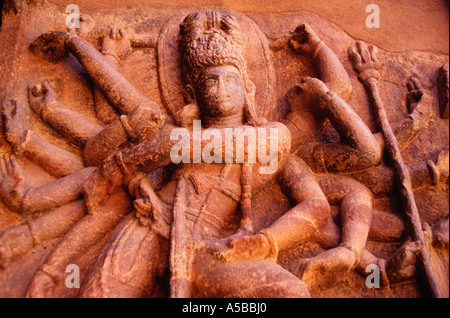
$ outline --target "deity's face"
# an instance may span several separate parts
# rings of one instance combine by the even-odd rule
[[[205,68],[200,75],[195,89],[198,105],[203,115],[210,117],[225,117],[242,114],[245,100],[245,95],[244,84],[241,72],[235,67],[231,65],[223,65]]]

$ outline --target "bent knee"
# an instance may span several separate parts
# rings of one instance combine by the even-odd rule
[[[383,149],[381,145],[377,141],[374,136],[371,140],[366,143],[368,144],[359,149],[360,169],[365,169],[377,166],[381,164],[383,157]]]

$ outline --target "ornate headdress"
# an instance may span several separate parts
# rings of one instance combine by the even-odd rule
[[[195,84],[200,74],[205,67],[229,64],[235,66],[241,73],[246,81],[247,76],[244,55],[244,42],[242,33],[235,17],[228,15],[223,15],[219,12],[211,11],[213,12],[193,13],[188,15],[180,26],[180,33],[181,37],[180,46],[185,79],[188,84]]]

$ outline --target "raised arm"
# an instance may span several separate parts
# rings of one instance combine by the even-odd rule
[[[91,139],[101,131],[103,127],[89,119],[62,105],[57,99],[56,93],[53,90],[48,82],[29,87],[28,94],[29,103],[32,110],[48,124],[69,141],[78,146],[83,148],[87,141]]]
[[[328,89],[326,85],[318,79],[310,78],[305,78],[298,85],[291,90],[291,94],[295,94],[301,103],[309,105],[317,115],[328,118],[330,122],[336,130],[340,136],[341,141],[337,143],[323,144],[308,144],[299,150],[298,155],[313,169],[317,172],[350,172],[363,170],[378,165],[381,161],[383,152],[381,146],[367,126],[353,109],[341,98],[336,94]]]
[[[290,40],[290,44],[298,53],[307,55],[312,60],[319,73],[319,77],[330,90],[334,92],[345,101],[349,101],[352,90],[350,79],[342,64],[332,50],[319,38],[311,27],[306,24],[302,24],[295,30]]]
[[[60,178],[80,170],[84,168],[84,164],[79,156],[54,145],[41,138],[32,131],[25,128],[25,123],[26,111],[25,106],[19,103],[15,99],[4,104],[3,112],[3,116],[5,128],[5,136],[12,149],[13,153],[18,156],[24,156],[38,165],[54,177]]]
[[[117,69],[120,62],[127,56],[130,51],[129,44],[125,41],[121,40],[125,35],[122,29],[114,30],[116,29],[111,29],[109,34],[103,38],[101,52],[109,64]],[[109,124],[118,119],[119,114],[109,102],[106,97],[101,88],[94,82],[93,92],[94,106],[96,113],[98,119],[107,124]]]
[[[132,144],[153,138],[161,127],[168,119],[160,107],[156,104],[149,101],[139,92],[117,71],[116,64],[130,52],[130,39],[120,30],[112,30],[110,34],[103,39],[102,48],[102,53],[98,52],[84,40],[72,34],[61,32],[53,32],[41,35],[31,46],[32,50],[37,54],[50,58],[57,59],[64,55],[67,51],[72,53],[80,62],[94,81],[95,88],[94,95],[98,116],[111,123],[106,129],[86,129],[82,127],[92,127],[89,120],[83,118],[70,110],[61,108],[57,103],[44,104],[43,109],[49,109],[53,116],[49,119],[44,118],[47,122],[51,119],[56,124],[52,127],[58,127],[73,139],[79,137],[79,132],[84,134],[82,141],[84,148],[83,157],[86,165],[97,165],[109,155],[123,148],[125,144]],[[112,121],[116,117],[110,104],[121,114],[120,118]],[[71,121],[65,120],[71,117]]]
[[[49,59],[60,59],[69,52],[77,58],[80,63],[85,69],[94,82],[101,88],[107,98],[120,113],[127,114],[137,107],[150,101],[144,96],[123,77],[104,57],[101,53],[84,40],[72,33],[55,31],[43,34],[30,45],[30,49],[36,54]],[[130,48],[129,40],[126,36],[122,36],[118,41],[122,45]],[[118,54],[111,52],[103,52],[105,53]]]
[[[67,176],[39,187],[28,187],[24,182],[24,177],[20,167],[13,155],[4,155],[0,160],[0,198],[4,204],[8,206],[11,210],[21,213],[29,214],[54,209],[81,198],[83,184],[95,168],[86,168]]]

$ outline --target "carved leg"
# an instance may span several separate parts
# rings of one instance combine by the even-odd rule
[[[228,263],[220,261],[208,254],[197,254],[194,259],[191,272],[193,292],[192,293],[193,297],[208,297],[254,298],[266,297],[293,298],[309,298],[310,295],[305,285],[302,281],[274,262],[266,260],[233,262]]]
[[[161,270],[167,268],[168,255],[161,254],[161,251],[168,250],[168,241],[162,238],[154,231],[150,228],[141,226],[132,212],[123,220],[111,234],[98,254],[95,263],[92,264],[86,276],[79,294],[80,297],[111,298],[115,297],[126,298],[132,298],[151,297],[155,292],[157,285],[156,278],[162,275]]]
[[[36,219],[29,220],[26,224],[10,228],[0,234],[0,268],[7,269],[9,264],[19,257],[23,255],[37,245],[44,243],[55,238],[63,236],[86,212],[84,201],[79,200],[47,213]],[[55,226],[49,226],[50,223]]]
[[[380,271],[381,285],[386,286],[411,280],[416,276],[416,257],[423,246],[419,242],[412,242],[408,239],[388,260],[378,258],[366,250],[362,254],[360,263],[358,264],[357,271],[365,278],[368,274],[365,270],[367,266],[374,264],[378,266]]]
[[[125,192],[121,191],[110,196],[100,211],[94,214],[88,214],[75,224],[58,245],[47,258],[46,262],[37,272],[31,283],[27,293],[27,297],[37,298],[46,297],[54,297],[57,287],[64,285],[64,274],[66,267],[70,264],[76,264],[77,260],[87,252],[92,247],[109,233],[120,221],[129,210],[129,203],[128,198]]]
[[[340,201],[341,215],[341,230],[340,245],[330,249],[312,258],[307,259],[303,259],[293,265],[292,269],[293,273],[304,281],[309,290],[313,290],[320,287],[331,286],[337,283],[346,277],[349,272],[358,264],[360,256],[365,247],[371,223],[372,215],[372,204],[373,200],[371,192],[366,188],[353,180],[343,177],[328,175],[318,175],[316,178],[330,203],[336,203]],[[331,240],[326,245],[338,244],[337,239],[338,229],[334,228],[328,224],[325,228],[326,230],[321,240],[326,240],[326,234]]]
[[[426,186],[431,187],[444,182],[448,182],[449,178],[449,150],[447,146],[437,157],[425,162],[409,165],[407,167],[411,177],[412,187],[414,190]],[[352,174],[352,178],[353,178],[363,184],[372,191],[375,197],[383,197],[394,194],[395,184],[395,178],[393,168],[383,165],[376,168],[362,172]]]

